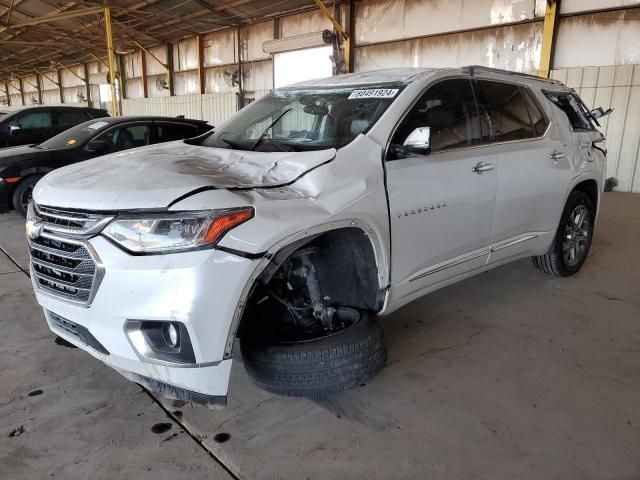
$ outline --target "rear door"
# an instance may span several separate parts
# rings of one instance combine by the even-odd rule
[[[482,267],[487,261],[492,234],[496,189],[496,174],[492,152],[481,146],[481,123],[469,77],[443,80],[429,87],[400,123],[391,139],[386,165],[392,239],[391,271],[394,296],[400,299],[456,276]],[[399,155],[393,152],[398,151],[411,132],[424,126],[431,129],[431,152],[427,155]]]
[[[56,133],[60,133],[76,125],[92,119],[86,110],[77,108],[67,109],[56,109],[55,129]]]
[[[490,130],[483,132],[483,143],[490,145],[496,163],[497,177],[497,186],[494,234],[490,261],[495,262],[517,256],[548,242],[555,232],[558,220],[557,215],[562,209],[565,191],[571,177],[571,169],[565,156],[566,145],[556,129],[552,125],[540,105],[542,99],[534,97],[533,93],[527,86],[495,80],[476,80],[475,85],[481,114],[487,118]]]

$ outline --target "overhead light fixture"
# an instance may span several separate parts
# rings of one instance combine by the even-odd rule
[[[134,53],[136,49],[134,47],[124,44],[117,44],[114,49],[114,53],[120,55],[125,55],[129,54]]]

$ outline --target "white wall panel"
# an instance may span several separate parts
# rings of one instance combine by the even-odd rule
[[[23,87],[25,94],[28,93],[30,94],[35,92],[37,97],[37,93],[38,89],[36,87],[38,84],[38,80],[36,75],[32,75],[24,77],[23,83]]]
[[[308,33],[321,31],[325,29],[331,29],[333,28],[331,23],[320,10],[313,10],[313,11],[282,17],[280,21],[280,37],[289,37]]]
[[[242,60],[246,61],[264,59],[269,59],[269,54],[264,53],[262,46],[264,42],[274,38],[274,22],[271,20],[266,22],[262,22],[250,25],[242,29],[242,38],[246,45],[245,57]]]
[[[237,92],[239,87],[231,85],[229,78],[237,69],[237,65],[227,65],[229,66],[205,69],[205,93],[214,93]],[[226,71],[227,75],[224,75]]]
[[[205,67],[210,67],[238,62],[236,53],[237,47],[237,31],[234,29],[228,29],[220,32],[207,35],[203,38],[203,62]]]
[[[80,79],[84,77],[84,67],[81,65],[77,65],[75,66],[69,66],[69,70],[65,69],[60,69],[61,78],[63,87],[84,86],[84,81]],[[77,74],[81,78],[76,77]]]
[[[196,37],[191,37],[174,44],[173,52],[174,70],[179,71],[193,70],[198,68],[198,49]]]
[[[607,12],[564,18],[560,20],[556,42],[556,50],[554,58],[554,68],[568,68],[584,66],[602,66],[640,63],[640,8],[623,11]]]
[[[139,99],[123,99],[123,114],[128,115],[154,115],[174,117],[180,115],[190,118],[206,120],[215,125],[220,124],[236,112],[237,98],[234,92],[221,93],[223,94],[186,95],[175,97]]]
[[[166,72],[166,69],[153,57],[154,56],[159,60],[164,64],[167,64],[167,48],[163,45],[154,47],[147,49],[152,55],[147,54],[145,57],[147,73],[149,76],[162,74]]]
[[[56,105],[60,104],[60,98],[59,89],[53,90],[42,90],[42,96],[43,104],[50,105]]]
[[[536,8],[536,0],[451,0],[447,1],[427,0],[364,0],[357,3],[356,22],[356,45],[425,36],[533,19],[540,11],[540,7]]]
[[[249,91],[253,92],[258,91],[269,91],[273,89],[273,64],[271,60],[265,60],[267,61],[251,62],[243,64],[243,69],[245,73],[244,86],[245,91]]]
[[[69,87],[63,89],[64,103],[76,106],[87,106],[86,97],[86,89],[83,87]],[[81,95],[85,97],[85,101],[81,101],[78,95]]]
[[[640,5],[640,0],[562,0],[561,4],[560,13],[565,14],[589,11],[604,9],[623,7]]]
[[[140,78],[134,78],[126,80],[126,94],[127,98],[142,98],[144,95],[142,79]]]
[[[57,75],[57,70],[51,70],[47,71],[42,72],[47,76],[41,75],[41,80],[42,90],[57,89],[58,85],[50,80],[51,79],[56,81],[58,80]]]
[[[142,75],[142,54],[139,50],[135,52],[130,54],[124,55],[124,70],[125,77],[129,79],[139,77]]]
[[[196,70],[194,71],[190,71],[178,72],[174,74],[174,85],[175,95],[182,95],[195,94],[200,92],[198,75],[198,71]]]
[[[454,67],[474,64],[525,72],[536,72],[539,68],[542,22],[535,22],[519,25],[502,27],[462,33],[437,36],[405,41],[360,47],[356,48],[356,70],[363,71],[382,68],[405,67]]]
[[[607,138],[606,144],[608,151],[607,176],[618,178],[619,185],[615,190],[640,192],[640,114],[640,65],[619,65],[621,66],[589,67],[553,70],[551,76],[575,88],[589,108],[601,106],[605,108],[614,107],[614,112],[601,120],[602,130]]]

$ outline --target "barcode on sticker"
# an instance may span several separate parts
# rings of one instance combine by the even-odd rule
[[[365,90],[356,90],[352,91],[348,98],[349,99],[372,98],[394,98],[400,89],[367,89]]]

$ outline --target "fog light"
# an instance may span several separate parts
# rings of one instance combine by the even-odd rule
[[[166,323],[163,327],[163,336],[166,343],[169,347],[173,348],[177,348],[179,345],[179,332],[174,323]]]

